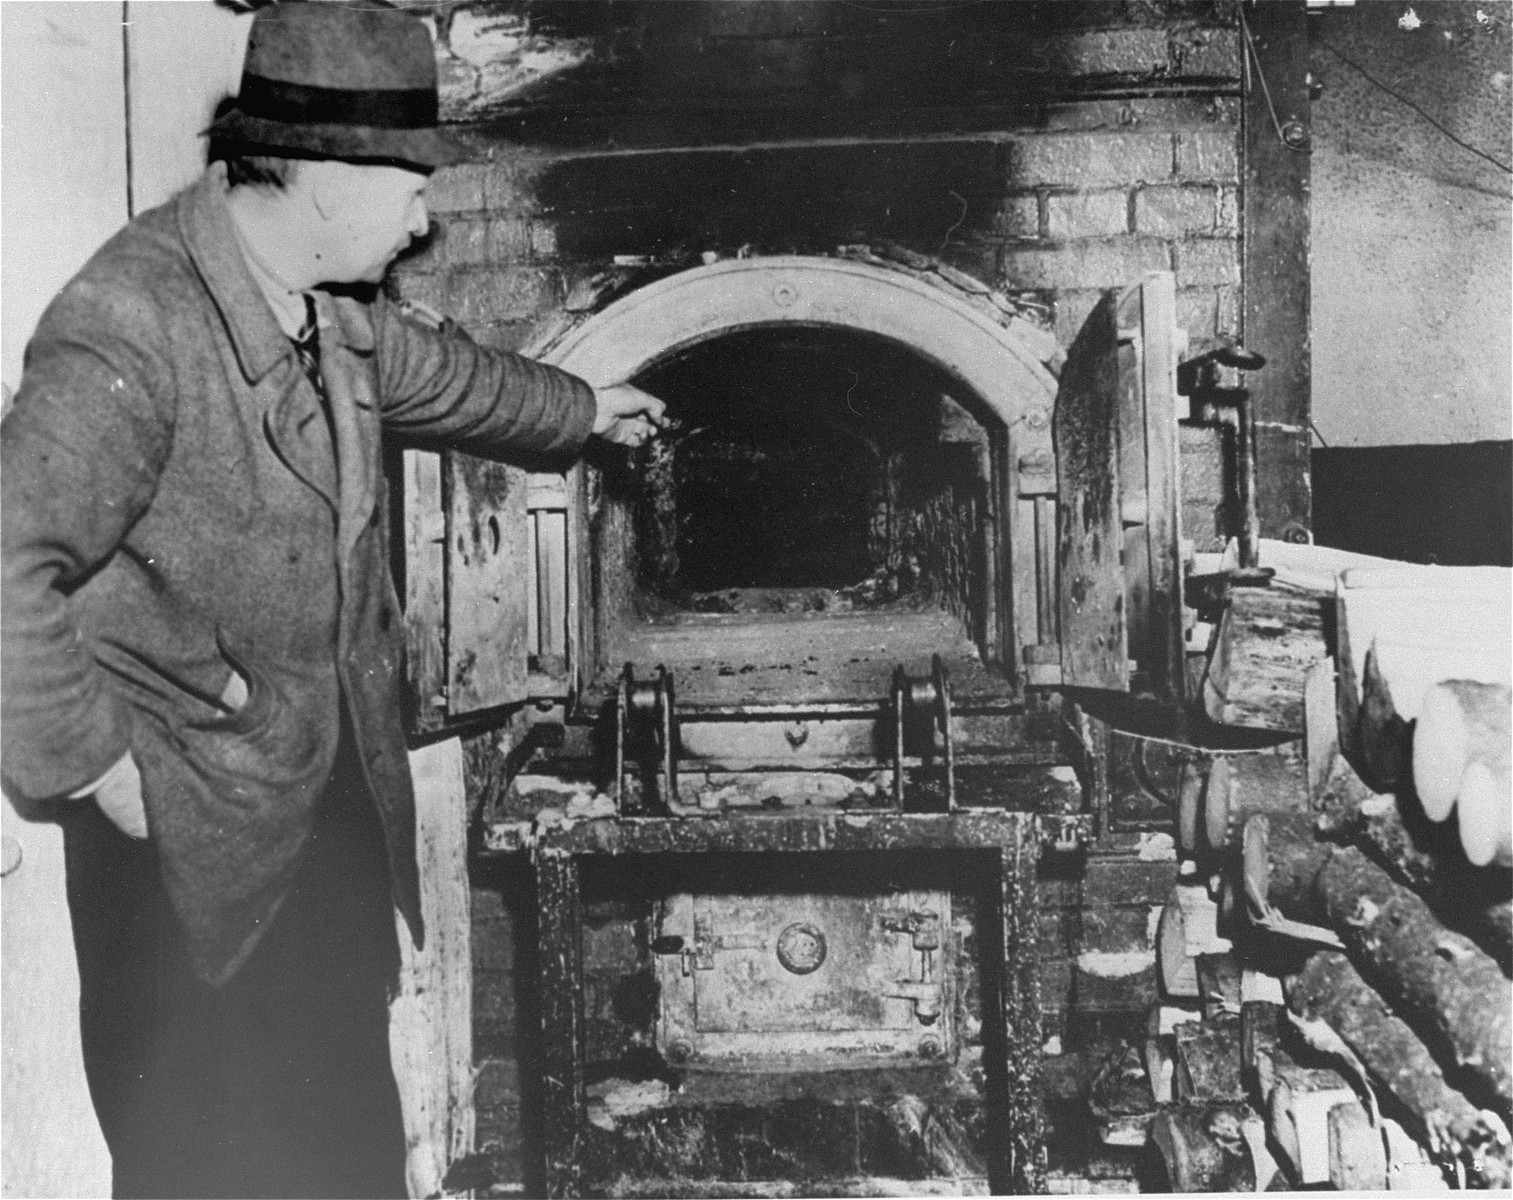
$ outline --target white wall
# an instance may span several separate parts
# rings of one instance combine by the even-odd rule
[[[1407,5],[1367,0],[1350,8],[1324,10],[1309,18],[1311,75],[1320,92],[1313,104],[1312,289],[1313,420],[1330,447],[1463,443],[1513,438],[1513,206],[1510,202],[1510,57],[1513,53],[1513,5],[1416,0],[1417,24],[1400,21]]]
[[[1513,274],[1510,270],[1510,207],[1507,198],[1459,187],[1359,155],[1323,152],[1313,156],[1313,418],[1329,446],[1465,443],[1513,438],[1513,302]]]
[[[25,343],[51,296],[127,216],[122,10],[118,2],[0,2],[0,366],[7,397],[19,381]],[[0,807],[4,860],[0,977],[0,1032],[5,1044],[0,1093],[5,1115],[0,1142],[0,1171],[6,1196],[59,1197],[105,1196],[111,1192],[111,1162],[88,1098],[78,1024],[79,984],[64,888],[61,829],[52,824],[23,820],[7,801]]]
[[[99,0],[5,0],[0,5],[0,110],[4,116],[0,144],[0,343],[0,380],[12,388],[19,380],[24,345],[51,296],[127,218],[127,203],[122,4]]]
[[[163,202],[203,170],[206,142],[201,136],[220,97],[236,91],[250,18],[201,0],[0,0],[0,241],[0,379],[13,388],[19,379],[24,346],[47,302],[96,248],[128,220],[128,121],[132,210],[139,212]]]
[[[205,165],[206,141],[201,135],[211,121],[217,101],[237,91],[251,18],[214,4],[209,0],[125,0],[130,27],[128,66],[130,83],[131,173],[135,211],[140,212],[163,202],[199,175]]]

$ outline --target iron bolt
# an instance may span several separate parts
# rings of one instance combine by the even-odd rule
[[[668,1044],[666,1056],[669,1061],[675,1064],[687,1063],[693,1056],[694,1051],[690,1042],[682,1039],[677,1039]]]
[[[1299,523],[1290,523],[1283,529],[1283,539],[1287,542],[1295,544],[1308,544],[1310,540],[1309,530]]]
[[[938,1038],[932,1036],[928,1036],[921,1039],[918,1045],[918,1051],[921,1057],[931,1059],[939,1057],[942,1052],[942,1047]]]
[[[1308,144],[1309,138],[1307,130],[1301,122],[1294,120],[1282,125],[1282,139],[1287,146],[1294,148],[1300,148]]]

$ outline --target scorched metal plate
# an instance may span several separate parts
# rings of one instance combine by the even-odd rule
[[[955,1053],[954,954],[948,893],[909,891],[870,895],[674,895],[664,904],[660,932],[664,945],[680,938],[681,951],[657,957],[661,1002],[658,1047],[673,1064],[747,1070],[790,1069],[793,1058],[804,1057],[809,1069],[905,1062],[937,1062]]]

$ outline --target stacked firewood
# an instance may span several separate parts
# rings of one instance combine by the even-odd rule
[[[1306,570],[1280,570],[1270,586],[1231,589],[1209,661],[1203,696],[1213,720],[1276,734],[1276,746],[1195,755],[1180,788],[1178,839],[1186,871],[1160,922],[1156,949],[1165,1002],[1152,1015],[1146,1066],[1154,1107],[1145,1127],[1175,1191],[1262,1190],[1271,1186],[1413,1191],[1513,1186],[1513,941],[1509,771],[1513,614],[1509,571],[1364,565],[1331,572],[1327,553],[1312,550]]]

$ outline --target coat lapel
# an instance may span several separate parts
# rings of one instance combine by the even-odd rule
[[[352,551],[357,538],[371,517],[376,500],[379,445],[379,424],[373,386],[374,332],[363,305],[349,297],[317,294],[317,308],[322,340],[322,374],[330,406],[339,478],[338,525],[338,548],[344,562]]]
[[[275,453],[288,469],[336,508],[338,504],[338,478],[331,436],[313,389],[307,386],[292,345],[246,265],[227,203],[224,164],[216,163],[179,200],[179,224],[186,247],[225,327],[244,380],[255,388],[254,395],[270,397],[263,415],[264,431]]]
[[[340,512],[340,482],[336,447],[333,443],[332,433],[313,388],[308,385],[297,363],[291,362],[291,378],[284,382],[279,395],[264,412],[264,433],[278,457],[291,472],[325,499],[335,511]]]

